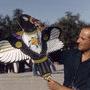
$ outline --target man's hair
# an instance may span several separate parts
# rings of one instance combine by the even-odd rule
[[[90,32],[90,24],[86,24],[88,25],[84,25],[81,29],[81,30],[84,29],[88,29]],[[90,35],[89,33],[89,37],[90,39]]]
[[[82,26],[81,29],[85,28],[90,29],[90,24],[86,24]]]

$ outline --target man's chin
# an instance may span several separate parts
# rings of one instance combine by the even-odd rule
[[[78,48],[81,52],[85,52],[89,50],[88,49]]]
[[[80,51],[84,51],[82,48],[78,47],[78,48]]]

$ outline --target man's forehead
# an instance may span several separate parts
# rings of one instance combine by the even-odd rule
[[[84,28],[81,30],[81,34],[85,36],[90,38],[90,28]]]

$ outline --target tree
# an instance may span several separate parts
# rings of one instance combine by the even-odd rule
[[[0,37],[1,39],[0,40],[3,39],[7,38],[10,34],[11,30],[10,28],[11,24],[11,21],[9,16],[7,14],[5,17],[1,16],[0,19],[0,35],[1,33]]]
[[[72,12],[66,12],[64,17],[60,18],[62,19],[57,19],[59,20],[52,25],[57,26],[61,28],[62,30],[62,36],[61,34],[60,38],[64,43],[66,50],[67,48],[70,49],[77,47],[76,46],[76,40],[78,35],[80,31],[81,26],[85,25],[85,22],[81,21],[80,19],[80,15],[79,14],[73,15]]]
[[[11,34],[17,32],[20,28],[17,22],[16,21],[18,18],[23,12],[21,9],[15,9],[13,12],[13,16],[11,17],[10,18],[7,14],[5,17],[2,15],[0,15],[0,40],[8,38]]]
[[[23,14],[23,10],[19,9],[15,9],[14,11],[13,9],[13,15],[12,24],[12,28],[14,32],[16,32],[20,30],[21,30],[21,29],[18,23],[18,18],[21,17],[19,16]]]
[[[22,14],[23,14],[23,10],[21,9],[16,9],[14,10],[13,11],[13,18],[17,18],[18,17]]]

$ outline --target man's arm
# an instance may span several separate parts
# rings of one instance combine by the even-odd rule
[[[48,85],[49,89],[52,90],[74,90],[72,89],[62,85],[57,82],[53,80],[49,80]]]

